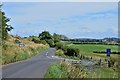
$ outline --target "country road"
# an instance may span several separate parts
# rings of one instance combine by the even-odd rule
[[[60,60],[59,59],[54,57],[53,57],[55,50],[54,48],[52,48],[48,49],[48,50],[41,53],[27,60],[22,61],[10,64],[7,65],[2,68],[2,78],[43,78],[48,68],[52,62],[56,62]]]
[[[64,60],[72,63],[76,62],[75,63],[77,62],[82,65],[85,66],[90,66],[95,64],[95,63],[90,61],[84,60],[77,60],[62,58],[60,58],[56,56],[54,56],[55,48],[51,48],[47,50],[39,54],[38,54],[35,56],[29,59],[21,61],[14,63],[9,64],[4,66],[2,69],[2,78],[29,78],[29,79],[32,78],[44,78],[44,76],[51,63],[56,62],[60,62],[58,61]],[[8,79],[6,79],[8,80],[10,80]],[[11,80],[13,79],[10,79]]]

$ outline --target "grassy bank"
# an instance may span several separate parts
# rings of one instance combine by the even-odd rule
[[[78,65],[71,64],[67,62],[62,62],[58,63],[53,63],[49,68],[47,72],[44,77],[47,78],[69,78],[67,79],[72,78],[118,78],[118,71],[113,70],[112,68],[108,68],[96,66],[91,66],[95,69],[92,71],[90,71],[85,67],[78,64]]]
[[[97,66],[96,69],[96,71],[92,72],[88,72],[88,74],[86,78],[118,78],[118,72],[119,74],[118,69],[116,72],[113,68],[101,67]]]
[[[76,60],[79,59],[83,60],[85,59],[99,63],[101,59],[101,67],[97,67],[97,72],[92,72],[92,73],[88,71],[87,72],[89,73],[87,77],[90,78],[97,78],[101,77],[102,78],[107,78],[105,77],[110,78],[114,78],[118,77],[117,73],[118,75],[117,69],[118,71],[120,67],[119,64],[119,59],[120,55],[118,54],[111,54],[111,56],[109,57],[106,56],[106,53],[95,53],[92,51],[106,51],[106,48],[109,48],[113,51],[117,52],[118,50],[118,46],[114,45],[103,45],[99,44],[101,45],[97,44],[99,45],[93,44],[78,44],[80,45],[76,44],[67,44],[63,46],[61,46],[63,44],[60,44],[60,46],[58,45],[57,51],[56,51],[55,55],[65,58],[76,59]],[[69,50],[69,47],[75,49],[79,49],[79,55],[78,57],[74,56],[71,56],[65,55],[65,50],[63,49],[68,48]],[[70,55],[71,53],[70,51],[70,53],[68,52]],[[72,53],[74,53],[73,51]]]
[[[112,52],[118,52],[118,45],[110,45],[96,44],[74,44],[70,43],[68,44],[65,42],[60,42],[59,45],[56,45],[57,47],[56,55],[62,57],[67,58],[78,59],[82,59],[93,60],[97,62],[99,62],[100,58],[104,64],[105,63],[109,60],[110,60],[112,66],[118,67],[119,60],[118,59],[120,55],[120,54],[111,54],[110,58],[109,59],[106,55],[106,53],[94,53],[94,51],[99,52],[104,51],[102,52],[106,52],[106,48],[110,48]],[[73,56],[69,56],[65,54],[66,52],[67,50],[67,54],[72,54],[77,53],[78,56],[74,56],[73,54]],[[74,50],[69,50],[72,48]]]
[[[9,39],[5,41],[4,45],[2,45],[2,58],[1,56],[2,60],[2,64],[6,64],[18,61],[23,60],[30,58],[35,55],[47,49],[48,48],[50,47],[48,45],[38,44],[35,43],[30,41],[27,39],[22,38],[18,38],[10,36],[9,35]],[[20,47],[18,43],[14,42],[17,40],[18,40],[24,44],[26,46]]]
[[[56,63],[52,64],[45,75],[45,78],[84,78],[88,75],[87,74],[82,67],[79,67],[71,64],[67,62],[59,62],[61,63]]]
[[[79,55],[80,53],[80,57],[81,56],[87,57],[90,61],[91,56],[92,58],[92,60],[99,61],[99,59],[102,59],[102,62],[105,62],[108,58],[106,55],[106,53],[102,54],[103,53],[93,53],[93,51],[106,51],[106,48],[110,48],[112,52],[113,51],[118,52],[118,46],[116,45],[102,45],[88,44],[78,44],[80,45],[76,44],[71,44],[73,45],[67,45],[70,47],[76,48],[80,50]],[[114,67],[118,67],[119,59],[118,59],[120,56],[120,54],[111,54],[110,58],[111,62]]]

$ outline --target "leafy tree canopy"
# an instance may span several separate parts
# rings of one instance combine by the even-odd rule
[[[10,18],[8,18],[5,16],[5,12],[1,12],[3,11],[1,9],[2,5],[0,5],[0,26],[2,26],[2,30],[0,30],[0,33],[3,33],[1,34],[2,40],[6,40],[8,36],[8,32],[12,30],[14,28],[10,25],[6,23],[10,21]]]
[[[51,39],[53,39],[51,34],[47,31],[43,31],[43,32],[39,34],[39,38],[42,40]]]

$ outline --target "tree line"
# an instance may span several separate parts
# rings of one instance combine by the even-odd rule
[[[40,35],[37,36],[29,36],[29,40],[30,40],[36,43],[49,44],[50,47],[54,47],[55,45],[55,43],[59,42],[64,38],[66,38],[66,36],[55,33],[53,35],[51,34],[47,31],[44,31],[38,34]]]

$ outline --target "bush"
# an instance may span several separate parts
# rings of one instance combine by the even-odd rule
[[[59,49],[59,51],[58,49],[55,53],[55,55],[60,56],[64,55],[64,51]]]
[[[40,39],[38,38],[34,38],[31,40],[35,43],[40,43]]]
[[[49,44],[50,47],[54,47],[54,41],[51,39],[45,41]]]
[[[68,47],[67,49],[67,53],[64,53],[69,56],[74,56],[79,57],[79,49],[73,48]]]
[[[55,45],[56,49],[59,49],[66,50],[67,47],[65,43],[61,42],[57,42]]]
[[[67,43],[61,42],[59,42],[55,44],[56,49],[62,49],[64,51],[65,55],[72,56],[80,57],[79,56],[79,49],[75,48],[68,47],[66,44]]]
[[[44,40],[40,40],[39,38],[34,38],[31,40],[35,43],[43,44],[47,44],[48,43]]]
[[[59,42],[55,43],[56,50],[57,49],[62,49],[63,46],[64,45],[60,43],[62,42]]]
[[[20,42],[17,38],[14,42],[16,43]]]
[[[48,43],[44,40],[40,40],[40,43],[42,44],[46,44]]]

